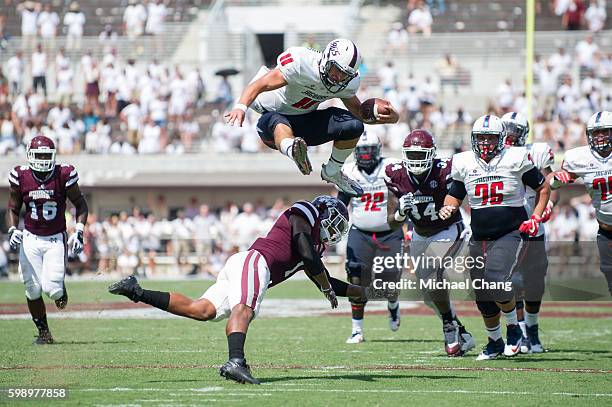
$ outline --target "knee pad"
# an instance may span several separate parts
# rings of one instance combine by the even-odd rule
[[[477,308],[478,308],[482,316],[486,318],[490,318],[495,316],[499,314],[500,310],[500,309],[495,302],[491,301],[476,301]]]
[[[47,296],[53,300],[57,300],[57,299],[61,298],[64,292],[64,287],[63,282],[59,281],[46,281],[48,282],[42,281],[42,290]]]
[[[523,299],[516,298],[516,311],[524,309],[525,305]]]
[[[337,136],[337,139],[342,140],[348,140],[357,139],[363,134],[364,130],[364,125],[361,121],[357,119],[352,118],[349,120],[343,121],[340,126],[339,133]]]
[[[363,264],[359,262],[355,261],[347,260],[345,267],[347,272],[348,278],[351,283],[356,285],[367,286],[371,283],[371,277],[370,273],[366,273]]]

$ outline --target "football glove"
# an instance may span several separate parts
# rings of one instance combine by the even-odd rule
[[[554,205],[552,201],[548,201],[547,205],[545,209],[542,214],[541,221],[543,223],[547,222],[551,218],[552,212]]]
[[[75,232],[69,237],[68,242],[68,247],[72,250],[73,254],[77,255],[81,253],[83,249],[84,245],[84,241],[83,236],[84,226],[82,223],[78,223],[75,228]]]
[[[338,307],[338,301],[335,293],[331,287],[331,286],[327,289],[323,289],[321,290],[322,292],[330,303],[333,310],[334,309]]]
[[[552,189],[556,189],[560,187],[564,184],[572,183],[574,181],[571,176],[567,171],[561,170],[553,173],[553,177],[551,178],[550,183]]]
[[[10,248],[15,251],[19,248],[23,238],[23,232],[15,227],[16,226],[12,226],[8,231]]]
[[[400,204],[399,211],[400,215],[404,216],[408,215],[407,214],[415,203],[414,194],[409,192],[401,197],[400,196],[399,203]]]
[[[542,218],[534,214],[529,220],[523,222],[519,227],[519,231],[533,237],[537,235],[539,229],[539,225],[542,221]]]

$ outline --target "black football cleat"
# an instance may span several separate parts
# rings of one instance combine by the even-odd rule
[[[245,384],[243,383],[257,384],[257,385],[261,384],[260,381],[253,377],[251,374],[250,368],[246,362],[246,359],[236,358],[231,358],[226,363],[221,366],[219,371],[221,376],[226,378],[226,380],[233,380],[239,383]]]
[[[133,276],[130,276],[112,284],[108,287],[108,291],[112,294],[125,296],[134,302],[138,302],[139,295],[142,295],[143,289],[138,283],[137,279]]]
[[[54,344],[54,340],[49,330],[39,330],[39,334],[36,338],[33,344],[38,345]]]
[[[56,307],[60,310],[61,310],[65,309],[68,303],[68,296],[66,288],[64,286],[64,291],[63,295],[59,299],[55,300]]]

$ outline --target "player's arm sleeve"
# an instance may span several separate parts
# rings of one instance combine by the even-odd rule
[[[546,145],[546,148],[542,162],[542,169],[551,168],[553,167],[555,157],[553,152],[550,146]]]
[[[448,195],[449,195],[457,199],[462,201],[465,197],[467,194],[466,188],[464,182],[457,180],[452,180],[452,182],[448,191]]]
[[[9,173],[8,179],[9,183],[10,186],[18,189],[20,185],[19,180],[19,175],[16,168],[13,168]]]
[[[342,191],[338,191],[338,196],[336,197],[348,207],[349,204],[352,198],[352,197]]]
[[[539,189],[541,185],[545,182],[545,178],[542,174],[536,167],[532,167],[531,169],[526,172],[522,175],[522,182],[526,185],[535,190]]]
[[[290,208],[289,220],[292,227],[292,244],[294,249],[302,260],[304,264],[304,269],[307,275],[311,276],[315,276],[323,272],[325,268],[318,252],[315,248],[311,233],[315,223],[316,218],[311,211],[311,209],[317,210],[310,202],[304,201],[299,201]]]
[[[299,77],[300,73],[300,66],[298,57],[297,52],[299,52],[296,48],[292,47],[287,49],[287,50],[279,55],[277,59],[277,67],[287,82],[287,83],[291,83],[297,81]]]
[[[68,189],[73,185],[74,185],[79,181],[79,177],[77,171],[73,166],[69,166],[67,171],[67,176],[64,177],[64,185],[66,189]]]
[[[396,164],[390,164],[385,167],[385,171],[384,180],[387,186],[389,191],[394,195],[399,198],[401,195],[401,189],[399,184],[399,180],[397,180],[397,171],[395,170],[395,166],[402,166],[398,163]]]

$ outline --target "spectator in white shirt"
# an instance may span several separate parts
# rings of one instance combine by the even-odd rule
[[[136,154],[136,150],[131,144],[120,137],[112,144],[109,150],[110,154],[131,155]]]
[[[144,124],[138,146],[138,154],[156,154],[161,152],[161,129],[153,121],[150,117],[147,117]]]
[[[17,51],[14,56],[9,59],[7,65],[7,77],[9,84],[9,92],[13,100],[17,95],[21,93],[22,87],[22,76],[24,68],[23,61],[22,57],[23,55],[21,51]]]
[[[505,113],[511,110],[514,102],[515,93],[510,79],[507,79],[505,82],[500,84],[497,89],[496,96],[498,108]]]
[[[115,116],[117,109],[117,100],[116,96],[120,79],[121,72],[111,63],[108,63],[103,69],[100,76],[101,80],[102,92],[106,96],[105,109],[105,114],[108,116]]]
[[[64,17],[63,23],[67,28],[67,35],[66,48],[69,50],[80,50],[81,46],[81,39],[83,35],[83,27],[86,21],[85,15],[80,10],[80,5],[76,2],[72,2],[69,7],[69,11]]]
[[[71,99],[73,94],[73,72],[70,66],[61,66],[57,72],[56,81],[56,96],[59,102],[68,105],[71,103]]]
[[[58,150],[59,154],[70,154],[74,153],[78,151],[78,136],[69,126],[67,122],[63,126],[56,130],[56,134],[58,145]]]
[[[428,38],[431,34],[431,26],[433,21],[432,16],[428,8],[423,0],[420,0],[418,4],[417,8],[413,10],[410,14],[408,18],[408,31],[410,34],[414,34],[418,32],[422,32]]]
[[[64,104],[61,102],[51,109],[49,111],[47,115],[47,122],[52,128],[56,130],[60,128],[71,120],[72,113],[70,109]]]
[[[86,152],[93,154],[107,154],[110,148],[111,144],[111,140],[110,136],[103,131],[100,130],[101,127],[99,123],[92,126],[90,131],[86,134],[85,141],[85,148]]]
[[[248,202],[243,205],[243,212],[238,215],[231,224],[230,234],[231,232],[231,240],[234,245],[238,247],[240,251],[246,250],[250,245],[261,233],[261,219],[254,211],[253,205],[249,202]]]
[[[138,134],[142,117],[142,112],[139,100],[134,98],[129,105],[124,108],[120,114],[120,118],[126,123],[127,127],[127,140],[135,149],[138,145]]]
[[[22,39],[21,48],[25,51],[29,51],[33,49],[36,41],[37,31],[37,20],[41,7],[40,3],[29,1],[25,1],[17,6],[17,11],[21,16],[21,31]]]
[[[557,70],[559,74],[569,73],[571,69],[572,63],[572,57],[566,53],[565,48],[561,47],[549,58],[548,62],[553,68],[556,72]]]
[[[593,69],[594,65],[595,56],[599,49],[598,45],[594,43],[592,34],[585,39],[577,43],[575,50],[578,64],[579,64],[581,77],[583,76],[585,70]]]
[[[57,32],[57,26],[59,25],[60,21],[58,14],[50,8],[52,4],[48,3],[44,5],[44,10],[39,14],[37,22],[40,34],[41,37],[46,50],[50,53],[55,52],[56,42],[55,40]]]
[[[387,42],[389,47],[387,52],[395,53],[400,50],[406,47],[409,37],[408,33],[401,22],[393,22],[392,27],[387,36]]]
[[[601,31],[604,27],[605,22],[607,17],[605,0],[602,1],[598,0],[591,0],[590,4],[585,14],[585,18],[587,22],[589,30],[594,33]]]
[[[388,61],[385,65],[379,69],[378,74],[379,81],[385,95],[390,91],[397,88],[397,72],[393,66],[393,61]]]
[[[190,150],[194,139],[197,138],[199,130],[199,125],[192,112],[190,110],[187,114],[184,120],[181,121],[179,125],[180,139],[185,147],[186,149]]]
[[[148,6],[148,13],[145,33],[153,35],[158,35],[164,33],[164,21],[167,14],[166,6],[162,0],[157,0],[149,3]]]
[[[112,26],[107,24],[102,32],[99,34],[98,39],[99,42],[103,47],[104,52],[109,52],[107,51],[116,46],[118,36],[117,32],[113,31]]]
[[[31,57],[31,62],[32,86],[34,91],[37,92],[39,87],[42,88],[45,97],[46,99],[47,93],[46,75],[47,67],[47,55],[43,50],[41,44],[37,44],[36,50]]]
[[[130,0],[129,3],[124,12],[123,18],[124,26],[124,34],[128,36],[128,38],[132,40],[142,35],[144,26],[147,16],[147,14],[144,6],[135,0]]]

